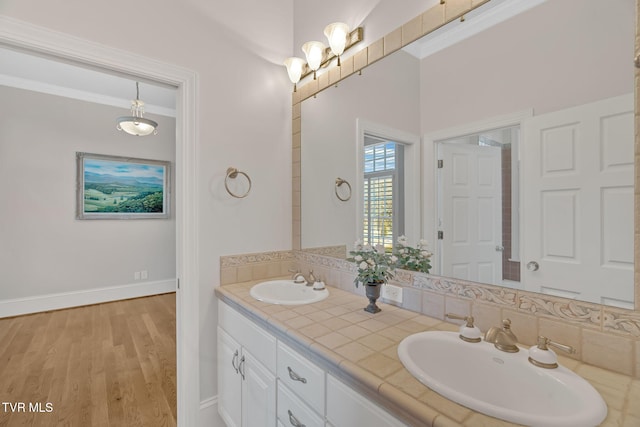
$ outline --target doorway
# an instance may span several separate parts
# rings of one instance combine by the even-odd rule
[[[519,248],[519,175],[518,170],[519,126],[510,126],[437,141],[437,225],[438,247],[440,255],[438,259],[441,274],[450,277],[484,283],[501,284],[520,281]]]
[[[197,425],[199,409],[199,373],[198,300],[199,296],[197,262],[197,182],[195,150],[196,146],[196,123],[195,116],[197,76],[193,71],[94,43],[14,20],[1,19],[0,43],[10,48],[51,57],[63,62],[70,62],[113,73],[131,76],[135,79],[145,79],[177,88],[176,105],[176,146],[175,189],[178,195],[174,212],[176,219],[176,269],[177,285],[176,300],[177,392],[178,425]]]

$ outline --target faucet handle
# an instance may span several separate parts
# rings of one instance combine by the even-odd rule
[[[536,366],[548,369],[553,369],[558,367],[557,356],[555,352],[548,347],[551,346],[571,354],[575,353],[576,351],[574,347],[555,342],[543,336],[538,336],[537,346],[532,346],[529,350],[529,362]]]
[[[451,313],[447,313],[445,317],[457,320],[462,320],[467,323],[461,326],[459,332],[459,338],[467,342],[475,343],[480,342],[482,338],[482,334],[479,328],[474,325],[474,320],[473,316],[463,316]]]

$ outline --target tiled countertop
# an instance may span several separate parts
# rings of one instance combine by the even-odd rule
[[[249,295],[249,290],[257,282],[244,282],[216,288],[216,295],[282,339],[306,351],[328,371],[358,385],[360,389],[375,397],[391,412],[411,423],[429,426],[507,426],[513,424],[472,411],[441,396],[416,380],[403,366],[397,356],[398,343],[408,335],[429,330],[458,331],[457,325],[383,303],[377,303],[383,311],[373,315],[362,310],[367,304],[366,298],[329,286],[330,296],[325,300],[314,304],[287,306],[269,304],[257,301]],[[640,426],[640,380],[592,366],[559,356],[560,363],[589,381],[602,395],[608,406],[608,414],[602,426]]]

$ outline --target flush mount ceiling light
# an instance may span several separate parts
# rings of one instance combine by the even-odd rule
[[[158,123],[152,120],[143,117],[144,111],[144,103],[139,98],[139,83],[136,81],[136,99],[131,101],[131,116],[122,116],[117,119],[117,129],[136,136],[146,136],[152,134],[156,135],[157,131]]]

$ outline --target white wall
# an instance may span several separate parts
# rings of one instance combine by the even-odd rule
[[[384,36],[428,9],[434,5],[439,4],[439,0],[326,0],[321,2],[312,0],[295,0],[294,5],[294,38],[293,55],[305,57],[300,48],[305,41],[318,40],[327,44],[323,31],[326,25],[338,21],[347,23],[352,29],[360,26],[364,27],[364,41],[352,50],[356,51],[365,47]],[[344,56],[350,56],[352,51],[348,51]]]
[[[61,3],[30,0],[4,0],[0,11],[5,15],[31,23],[196,71],[199,77],[199,102],[197,113],[197,144],[200,202],[198,210],[200,306],[187,309],[200,311],[200,394],[203,401],[216,395],[216,309],[213,288],[219,285],[219,255],[291,249],[291,130],[290,87],[282,62],[290,53],[292,42],[293,0],[249,0],[223,3],[200,0],[188,0],[179,2],[143,0],[132,3],[128,1],[92,2],[71,0]],[[247,172],[253,181],[253,190],[247,199],[235,200],[225,192],[223,181],[226,170],[230,165]]]
[[[76,152],[84,152],[171,161],[175,160],[175,118],[153,116],[159,123],[159,135],[137,139],[116,130],[115,119],[127,110],[18,89],[0,86],[0,180],[3,184],[0,188],[0,284],[0,301],[48,296],[53,294],[95,291],[100,288],[142,284],[134,279],[134,271],[148,271],[148,281],[175,280],[175,219],[122,221],[114,220],[76,221]]]
[[[403,52],[396,52],[393,61],[381,61],[364,70],[362,76],[354,76],[341,82],[337,88],[331,87],[312,98],[303,101],[301,109],[302,148],[301,153],[302,175],[301,183],[302,219],[302,248],[307,248],[336,245],[346,245],[350,249],[354,241],[361,237],[361,230],[356,228],[357,204],[362,190],[357,184],[363,179],[357,171],[357,151],[358,141],[356,126],[358,119],[414,135],[419,138],[419,74],[418,59]],[[339,201],[335,194],[335,180],[338,176],[347,180],[352,186],[352,198],[346,202]]]
[[[577,0],[547,1],[524,13],[424,59],[421,65],[421,126],[424,133],[533,108],[536,115],[631,92],[633,88],[634,68],[631,62],[634,55],[635,13],[635,2],[631,0],[607,2]]]

